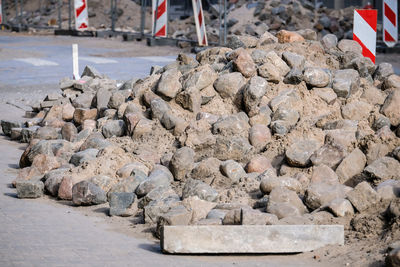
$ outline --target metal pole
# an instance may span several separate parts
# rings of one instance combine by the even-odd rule
[[[5,1],[1,0],[1,8],[2,18],[2,22],[1,24],[5,25],[7,22],[6,14],[5,9],[5,5],[4,7]]]
[[[72,30],[72,18],[71,14],[72,12],[71,0],[68,0],[68,18],[69,30]]]
[[[223,36],[222,19],[222,0],[219,0],[219,44],[221,47],[222,43]]]
[[[115,7],[116,3],[115,1],[117,0],[111,0],[111,12],[112,12],[111,16],[112,22],[112,26],[111,24],[112,31],[115,31]]]
[[[60,30],[62,27],[61,16],[62,0],[59,0],[58,3],[58,26]]]
[[[224,45],[228,44],[227,43],[227,0],[224,0]]]
[[[147,2],[146,0],[141,0],[141,30],[140,28],[141,34],[142,39],[144,35],[145,21],[146,12]]]
[[[170,2],[171,1],[167,0],[167,20],[166,27],[166,31],[167,39],[169,35],[168,34],[168,30],[169,18]]]
[[[20,22],[19,27],[20,32],[22,28],[23,10],[23,0],[20,0],[20,13],[19,20]]]

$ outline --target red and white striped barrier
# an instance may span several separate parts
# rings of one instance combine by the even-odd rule
[[[168,9],[167,0],[152,0],[152,28],[153,36],[158,37],[167,37],[168,11]]]
[[[377,24],[377,10],[369,9],[355,9],[354,12],[353,35],[353,40],[357,41],[362,47],[362,54],[366,57],[370,58],[374,64],[375,63],[376,51],[376,46]]]
[[[88,11],[87,0],[74,0],[74,6],[75,22],[75,26],[76,30],[84,30],[88,29],[89,24],[88,19]]]
[[[383,40],[385,44],[389,47],[393,47],[397,42],[398,40],[398,13],[397,0],[384,0],[383,3]]]
[[[202,5],[201,0],[192,0],[192,3],[194,15],[195,19],[198,42],[200,46],[208,46],[205,24],[204,19]]]
[[[0,1],[0,24],[2,24],[2,5]]]

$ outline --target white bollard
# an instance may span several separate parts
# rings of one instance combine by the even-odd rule
[[[72,48],[73,66],[73,77],[75,80],[79,80],[80,78],[79,71],[79,67],[78,50],[78,45],[76,44],[72,44]]]

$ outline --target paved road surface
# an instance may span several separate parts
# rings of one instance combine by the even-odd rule
[[[0,165],[0,266],[322,266],[309,255],[269,256],[177,256],[161,254],[157,243],[140,239],[114,231],[112,225],[107,223],[106,216],[87,216],[79,210],[72,207],[44,199],[30,200],[16,199],[15,190],[9,186],[16,175],[16,167],[24,146],[10,141],[5,136],[0,136],[0,151],[2,158]],[[18,37],[0,36],[0,119],[22,119],[23,109],[34,100],[41,99],[49,92],[57,91],[58,80],[65,76],[71,76],[72,65],[70,55],[71,51],[69,43],[73,41],[83,42],[79,39],[74,40],[50,37]],[[127,79],[146,75],[151,65],[157,64],[163,65],[174,59],[176,55],[156,57],[100,57],[95,54],[120,53],[120,49],[93,47],[82,44],[80,50],[81,59],[80,68],[89,63],[114,79]]]

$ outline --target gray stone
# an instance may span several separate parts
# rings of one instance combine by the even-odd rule
[[[18,181],[16,182],[16,186],[17,194],[18,198],[39,198],[43,196],[44,186],[43,182],[39,181],[31,181],[27,180],[29,181]]]
[[[59,139],[60,135],[59,134],[59,129],[47,126],[45,126],[37,129],[33,136],[34,138],[44,140],[52,140]]]
[[[400,180],[394,180],[390,179],[380,183],[379,184],[376,188],[376,190],[382,201],[385,201],[395,199],[396,197],[400,197]]]
[[[338,97],[342,97],[347,98],[359,89],[359,80],[360,82],[359,74],[356,70],[352,69],[344,69],[342,70],[337,70],[334,74],[333,85],[332,87]]]
[[[386,126],[390,128],[391,123],[389,119],[386,116],[379,114],[377,118],[376,117],[373,124],[373,128],[377,131],[382,128]]]
[[[170,162],[170,165],[171,171],[174,176],[175,180],[181,181],[185,179],[186,174],[190,172],[194,167],[194,159],[195,153],[193,149],[188,147],[182,147],[175,152]]]
[[[311,163],[310,158],[313,154],[319,147],[318,143],[314,140],[300,140],[300,141],[293,143],[291,146],[286,149],[286,154],[285,152],[286,158],[287,160],[290,165],[296,167],[306,167]]]
[[[346,151],[342,146],[333,144],[326,144],[317,150],[316,150],[310,159],[313,165],[319,165],[324,164],[331,168],[335,169],[346,155],[347,155]]]
[[[113,92],[108,103],[108,108],[114,109],[118,109],[123,103],[125,103],[126,96],[125,95],[123,92],[128,90],[122,90],[124,91],[119,91]]]
[[[321,165],[314,166],[313,169],[311,179],[311,183],[318,183],[335,184],[339,183],[339,179],[336,173],[329,167],[323,164],[319,164]]]
[[[338,42],[338,38],[333,34],[327,34],[321,39],[321,43],[326,50],[329,50],[336,47]]]
[[[377,80],[382,81],[382,83],[385,79],[386,78],[395,73],[394,72],[392,65],[389,63],[383,62],[385,63],[380,63],[377,68],[374,74],[374,79]]]
[[[182,205],[181,201],[177,198],[173,197],[169,197],[162,199],[158,200],[154,200],[144,207],[144,215],[145,223],[152,224],[154,224],[153,225],[157,223],[160,216],[166,213],[172,208]]]
[[[131,209],[132,205],[133,204],[135,199],[135,195],[134,193],[118,192],[119,193],[114,192],[109,195],[109,204],[110,208],[109,213],[110,216],[121,216],[125,217],[134,215],[133,212],[134,210]]]
[[[290,71],[285,77],[283,81],[288,84],[294,84],[296,85],[302,82],[304,77],[303,78],[303,73],[300,69],[294,68],[290,70]]]
[[[304,80],[309,86],[314,87],[322,87],[320,88],[327,86],[330,82],[331,77],[327,71],[321,68],[309,67],[304,70],[303,77]]]
[[[399,106],[400,100],[400,91],[399,89],[395,89],[388,95],[381,109],[381,111],[385,116],[389,118],[391,124],[396,127],[400,124],[400,104]]]
[[[108,202],[107,201],[106,193],[98,186],[93,183],[86,181],[81,181],[73,186],[72,189],[72,200],[73,204],[78,205],[95,205],[100,204]]]
[[[156,118],[160,120],[167,111],[171,110],[171,109],[167,102],[166,102],[160,98],[156,98],[151,101],[150,106],[151,106],[152,118]]]
[[[87,149],[79,152],[78,152],[72,155],[71,160],[70,158],[70,163],[75,164],[73,165],[78,166],[84,162],[87,162],[95,159],[96,158],[99,151],[98,149],[90,148]]]
[[[329,105],[334,103],[337,98],[337,96],[333,89],[331,88],[314,88],[314,91],[316,95],[317,95]]]
[[[227,210],[217,209],[212,209],[207,215],[206,219],[219,219],[221,222],[222,224],[222,221],[226,215],[227,211],[228,212]]]
[[[388,210],[388,212],[391,217],[399,218],[400,216],[400,198],[396,198],[391,201]]]
[[[178,104],[179,104],[184,108],[189,110],[195,113],[199,112],[202,104],[202,99],[203,99],[199,91],[199,90],[194,87],[190,87],[179,93],[175,100]]]
[[[387,267],[399,267],[400,265],[400,247],[396,247],[390,251],[386,257],[385,262]]]
[[[165,213],[159,216],[157,221],[156,236],[160,237],[164,226],[188,225],[190,223],[192,216],[192,211],[187,209],[185,206],[179,205],[173,207]]]
[[[258,76],[256,76],[251,78],[246,88],[245,87],[243,98],[247,113],[256,110],[261,101],[261,99],[265,94],[267,90],[268,86],[268,84],[266,80]]]
[[[294,53],[287,51],[286,51],[282,53],[282,58],[287,64],[290,68],[295,68],[301,70],[304,68],[305,60],[304,56]]]
[[[73,142],[75,139],[78,133],[78,131],[74,124],[69,122],[67,123],[65,123],[61,130],[61,134],[63,138],[64,139],[68,141],[69,141]]]
[[[102,130],[103,135],[107,138],[114,137],[112,136],[120,137],[124,135],[126,131],[126,126],[124,121],[122,120],[112,120],[107,122],[103,125]]]
[[[262,212],[258,210],[248,209],[241,209],[241,225],[272,225],[277,223],[278,219],[276,215]]]
[[[241,73],[237,72],[232,72],[234,73],[229,73],[221,75],[214,83],[214,86],[215,90],[219,93],[222,98],[235,98],[238,93],[245,84],[245,79]]]
[[[81,94],[72,101],[72,105],[76,108],[89,108],[91,107],[94,95],[90,92],[86,92]]]
[[[100,72],[92,66],[85,66],[84,71],[83,69],[82,77],[84,76],[88,76],[94,78],[102,78],[102,76]]]
[[[61,181],[62,180],[64,176],[64,172],[57,172],[47,178],[44,184],[46,191],[50,193],[52,196],[56,197],[58,196],[58,192]]]
[[[20,128],[22,127],[22,123],[14,121],[2,120],[1,121],[1,125],[3,133],[7,136],[11,136],[11,129],[14,128]]]
[[[354,210],[352,204],[346,199],[340,198],[336,198],[338,199],[335,199],[329,203],[328,208],[336,217],[341,217],[350,216],[350,217],[354,215]]]
[[[258,177],[261,177],[260,189],[262,193],[266,194],[270,194],[270,192],[276,188],[280,187],[288,189],[296,192],[299,193],[302,189],[301,183],[296,179],[289,177],[278,177],[271,173],[267,171],[268,172],[264,172],[264,173]],[[269,173],[268,175],[266,174]]]
[[[142,198],[139,203],[139,208],[142,208],[148,205],[150,202],[154,201],[163,200],[161,199],[171,198],[179,200],[181,199],[169,185],[162,185],[153,189]]]
[[[280,219],[285,217],[294,216],[299,216],[305,213],[307,210],[302,201],[294,191],[281,187],[275,187],[271,192],[269,196],[269,200],[267,206],[267,212],[274,214]]]
[[[202,254],[206,253],[210,254],[221,253],[288,253],[312,251],[328,245],[344,245],[344,227],[340,225],[287,225],[251,226],[199,226],[165,226],[162,232],[161,239],[161,248],[164,253],[191,253]]]
[[[232,49],[236,49],[241,47],[246,48],[252,48],[257,46],[258,38],[252,36],[240,35],[231,35],[230,37],[229,35],[227,46],[228,47]]]
[[[227,160],[221,164],[221,170],[224,175],[231,179],[233,183],[235,183],[239,182],[240,178],[246,176],[246,173],[241,165],[233,160]]]
[[[364,181],[364,182],[359,183],[354,189],[347,194],[347,197],[354,207],[360,212],[362,212],[375,205],[380,201],[380,198],[376,191],[369,185],[369,183]]]
[[[338,176],[340,183],[344,184],[345,183],[356,175],[360,174],[364,169],[366,162],[366,157],[363,152],[359,149],[355,148],[349,155],[345,157],[339,165],[336,170],[336,173]]]
[[[391,179],[399,179],[400,169],[400,164],[397,160],[390,157],[383,157],[376,160],[369,165],[364,169],[364,172],[369,175],[372,179],[379,181],[383,181]]]
[[[249,143],[247,138],[238,137],[234,136],[235,137],[231,137],[217,136],[216,143],[214,149],[214,156],[220,160],[226,160],[230,159],[238,161],[242,160],[252,151],[253,147]]]
[[[359,54],[363,53],[362,52],[362,48],[359,43],[353,40],[343,39],[338,43],[338,47],[341,51],[346,52],[351,52]]]
[[[148,178],[144,175],[137,174],[128,177],[113,185],[109,191],[109,194],[113,192],[118,193],[118,192],[135,193],[136,190],[141,183],[147,179]]]
[[[248,131],[250,127],[248,123],[248,119],[246,114],[242,112],[236,114],[224,117],[221,117],[217,122],[213,124],[212,133],[215,134],[219,134],[225,136],[233,136],[240,135],[244,137],[248,137]]]
[[[170,69],[163,73],[158,84],[156,91],[159,94],[170,99],[174,98],[179,92],[182,88],[182,86],[180,82],[180,77],[182,76],[181,72],[176,69]]]
[[[213,84],[217,77],[218,77],[217,73],[213,70],[209,64],[207,64],[199,67],[195,69],[194,73],[191,73],[188,78],[184,81],[183,87],[186,88],[194,88],[199,91]]]
[[[201,181],[192,179],[188,179],[184,186],[182,193],[182,199],[188,198],[188,197],[192,196],[196,196],[203,200],[209,201],[211,202],[215,201],[218,195],[218,192],[208,185]]]
[[[135,191],[138,197],[142,197],[144,196],[154,189],[160,186],[168,186],[172,180],[170,176],[171,175],[170,173],[160,169],[157,169],[152,171],[147,179],[140,183],[140,184]]]
[[[333,184],[333,185],[322,183],[316,183],[312,184],[307,188],[305,196],[305,202],[307,206],[312,210],[318,209],[318,208],[326,206],[335,199],[340,198],[345,198],[347,193],[351,188],[345,186],[341,184]]]
[[[98,111],[101,112],[108,108],[108,104],[112,95],[112,92],[105,87],[99,89],[96,94],[96,106]]]
[[[363,101],[359,101],[357,100],[348,103],[345,105],[341,107],[341,112],[344,119],[355,120],[359,121],[364,120],[368,118],[373,107],[372,105]]]

